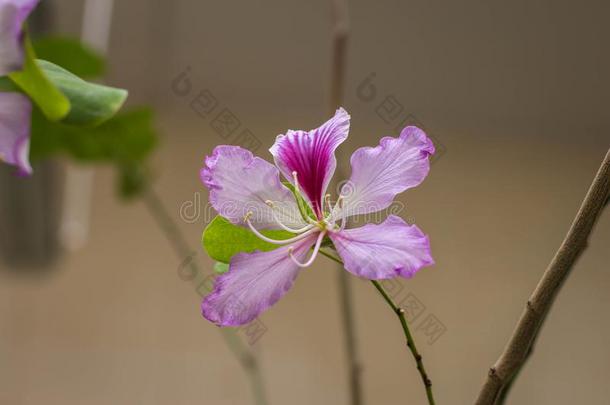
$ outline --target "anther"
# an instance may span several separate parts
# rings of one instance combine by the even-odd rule
[[[271,208],[274,208],[275,206],[276,205],[272,202],[274,201],[268,200],[266,200],[265,203],[267,205]]]
[[[330,194],[326,194],[325,197],[325,202],[328,208],[329,213],[332,213],[333,208],[331,202],[331,196]]]
[[[293,171],[292,174],[294,186],[297,193],[300,193],[300,190],[298,180],[298,173],[295,171]]]

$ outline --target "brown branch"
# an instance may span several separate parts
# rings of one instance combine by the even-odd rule
[[[546,317],[563,282],[572,269],[574,263],[579,255],[586,247],[588,238],[610,194],[610,149],[604,159],[568,233],[527,303],[526,307],[508,343],[500,357],[490,370],[475,405],[494,405],[501,391],[519,369],[526,359],[532,343],[538,334],[542,323]]]

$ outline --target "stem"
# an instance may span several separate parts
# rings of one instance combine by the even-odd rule
[[[376,289],[378,290],[388,304],[396,314],[398,317],[402,326],[407,341],[407,345],[416,361],[418,371],[419,371],[422,381],[425,387],[428,403],[431,405],[435,404],[432,391],[432,383],[426,372],[422,358],[418,351],[414,340],[410,331],[405,317],[405,313],[404,309],[397,306],[387,294],[377,280],[371,280]]]
[[[370,280],[386,302],[392,309],[399,319],[407,341],[407,345],[416,361],[417,367],[424,385],[429,405],[434,405],[435,403],[432,390],[432,382],[428,376],[424,366],[422,357],[418,351],[414,340],[405,317],[405,312],[403,308],[398,307],[388,295],[379,282],[375,280]],[[344,264],[341,260],[324,251],[320,250],[321,254],[342,265]]]
[[[228,346],[240,362],[246,373],[248,374],[254,399],[254,404],[259,405],[267,405],[266,393],[264,387],[265,386],[263,376],[260,371],[256,357],[246,348],[242,340],[237,335],[234,329],[220,328],[220,332]]]
[[[349,275],[344,269],[340,268],[338,272],[339,295],[340,299],[343,324],[343,329],[345,332],[345,343],[348,362],[350,392],[351,404],[356,405],[360,405],[363,403],[362,398],[362,393],[360,381],[361,371],[361,367],[358,360],[357,347],[355,333],[355,325],[351,303],[353,303],[351,286],[349,284]]]
[[[180,230],[177,224],[163,204],[159,197],[151,186],[147,185],[143,194],[143,200],[149,212],[172,246],[177,256],[181,258],[192,256],[192,252],[186,239]],[[249,378],[253,393],[255,405],[267,405],[264,382],[257,359],[250,351],[236,334],[236,330],[219,328],[221,335],[227,346],[234,354]],[[192,274],[199,274],[199,268],[194,258],[189,264]]]
[[[332,24],[332,40],[331,73],[329,101],[329,115],[334,114],[336,109],[342,104],[345,82],[346,61],[349,30],[348,0],[331,0]],[[359,363],[353,309],[353,302],[349,280],[349,275],[340,267],[338,273],[338,282],[340,305],[340,309],[342,316],[345,344],[348,366],[348,376],[350,395],[350,404],[355,405],[363,405],[362,390],[360,381],[361,367]],[[339,166],[336,174],[341,175],[342,170]]]
[[[348,0],[331,0],[332,12],[332,33],[333,37],[332,42],[331,79],[330,84],[329,107],[329,111],[332,115],[338,107],[342,104],[345,82],[346,60],[349,31]]]
[[[610,149],[606,155],[570,228],[565,238],[532,294],[520,319],[506,347],[498,360],[491,368],[479,394],[476,405],[494,405],[499,399],[500,393],[527,359],[533,343],[539,333],[541,325],[546,318],[556,296],[578,257],[586,247],[588,238],[610,195]]]

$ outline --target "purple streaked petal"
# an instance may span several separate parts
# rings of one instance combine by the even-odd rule
[[[0,0],[0,77],[17,70],[21,70],[24,60],[23,41],[22,27],[25,20],[37,4],[39,0]]]
[[[344,198],[344,211],[347,216],[376,212],[387,208],[392,202],[396,195],[421,183],[429,172],[429,156],[433,154],[435,150],[432,142],[420,128],[410,126],[403,129],[399,137],[385,137],[381,139],[379,147],[364,147],[355,151],[350,159],[352,170],[349,182],[344,185],[340,193]]]
[[[28,175],[32,173],[32,169],[29,160],[30,125],[32,108],[30,100],[25,96],[19,93],[4,92],[0,92],[0,160],[17,167],[19,175]]]
[[[274,304],[291,288],[301,268],[296,265],[289,256],[290,246],[285,246],[269,252],[241,253],[233,256],[228,272],[218,277],[213,290],[202,302],[202,313],[205,318],[219,326],[239,326],[249,323]],[[304,261],[317,235],[313,235],[293,245],[293,254],[297,260]]]
[[[220,145],[216,147],[211,156],[206,157],[204,166],[200,172],[201,180],[210,192],[209,199],[210,203],[219,214],[235,224],[243,224],[244,217],[248,212],[252,212],[250,219],[253,225],[260,229],[279,229],[271,209],[265,202],[269,200],[273,201],[276,206],[276,215],[284,224],[293,228],[299,228],[306,225],[301,216],[292,192],[280,182],[278,169],[270,163],[254,155],[249,151],[237,146]]]
[[[336,167],[336,159],[334,155],[336,148],[347,138],[350,125],[350,116],[343,108],[339,108],[331,119],[318,128],[307,132],[300,130],[295,131],[290,130],[284,135],[279,135],[270,150],[278,166],[288,181],[293,182],[292,173],[297,171],[299,186],[311,203],[315,213],[320,217],[322,212],[322,199]]]
[[[344,264],[346,270],[357,276],[374,280],[394,278],[398,276],[409,278],[422,268],[434,264],[430,249],[429,239],[417,226],[406,224],[401,218],[391,215],[381,224],[368,224],[358,228],[345,230],[329,234]]]

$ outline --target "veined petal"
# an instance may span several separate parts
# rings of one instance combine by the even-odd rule
[[[35,7],[39,0],[0,0],[0,77],[17,70],[21,70],[24,60],[22,27],[24,22],[30,13]]]
[[[350,116],[343,108],[339,108],[331,119],[318,128],[307,132],[299,130],[295,131],[290,130],[284,135],[278,135],[275,142],[270,151],[274,157],[276,164],[288,180],[294,183],[292,173],[297,172],[299,186],[311,203],[315,213],[320,218],[323,210],[322,200],[336,167],[336,159],[334,154],[337,147],[347,138],[350,125]]]
[[[280,229],[271,209],[275,210],[275,217],[284,224],[293,228],[299,228],[306,225],[300,214],[295,198],[291,191],[280,182],[278,169],[270,163],[258,157],[253,156],[252,152],[237,146],[222,145],[215,148],[211,156],[206,157],[204,166],[200,172],[201,180],[210,192],[209,201],[219,214],[235,224],[243,224],[245,216],[251,211],[250,222],[259,229]],[[267,205],[266,201],[272,201],[275,208],[271,208]]]
[[[217,278],[213,291],[202,301],[202,313],[205,318],[219,326],[238,326],[246,324],[252,321],[264,311],[276,303],[292,286],[301,268],[292,260],[289,254],[290,245],[268,252],[242,253],[235,255],[231,261],[229,271]],[[303,260],[316,239],[316,234],[292,246],[292,255],[298,260]]]
[[[429,239],[417,226],[406,224],[401,218],[391,215],[381,224],[368,224],[361,227],[337,232],[331,232],[329,235],[345,265],[345,269],[357,276],[373,280],[393,278],[399,276],[409,278],[422,268],[434,264],[430,249]]]
[[[343,198],[343,212],[336,217],[349,216],[376,212],[387,208],[392,202],[396,195],[421,183],[429,172],[429,156],[433,154],[435,150],[433,143],[420,128],[410,126],[403,129],[399,137],[385,137],[381,139],[379,147],[364,147],[355,151],[350,159],[352,170],[350,180],[342,187],[341,194]]]
[[[31,114],[32,108],[30,100],[25,96],[19,93],[4,92],[0,92],[0,160],[17,167],[20,175],[28,175],[32,173],[32,169],[29,160],[30,128]]]

